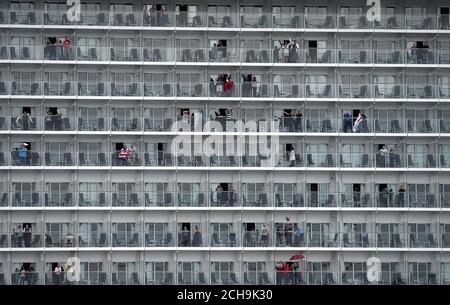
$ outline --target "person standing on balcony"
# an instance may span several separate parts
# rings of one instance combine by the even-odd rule
[[[286,222],[284,226],[284,233],[286,244],[287,247],[291,247],[293,242],[293,238],[292,240],[293,234],[293,229],[292,224],[289,217],[286,217]]]
[[[268,224],[264,224],[262,229],[261,238],[261,246],[268,246],[269,244],[269,238],[270,230]]]
[[[213,78],[210,77],[209,82],[209,95],[213,97],[216,96],[215,82]]]
[[[203,112],[203,108],[200,112],[201,116],[201,131],[203,131],[206,121],[206,114],[204,110]]]
[[[26,269],[22,264],[21,270],[20,268],[19,278],[20,276],[19,283],[21,285],[25,285],[26,278],[27,274],[25,273],[27,273]]]
[[[67,36],[66,35],[63,41],[63,48],[64,58],[65,60],[69,60],[70,54],[70,50],[72,42],[70,38]]]
[[[28,130],[33,123],[33,121],[30,115],[30,114],[25,111],[21,112],[17,118],[16,117],[15,123],[18,127],[19,125],[22,130]]]
[[[55,130],[60,131],[62,130],[62,112],[58,109],[57,109],[55,117]]]
[[[64,55],[63,48],[64,48],[63,45],[63,41],[62,39],[58,39],[56,45],[56,57],[57,55],[56,59],[58,60],[62,60]]]
[[[216,203],[219,204],[221,203],[221,200],[223,189],[220,184],[216,187],[214,194],[215,194],[215,198],[213,198]]]
[[[352,120],[349,113],[345,112],[343,116],[343,130],[346,134],[349,129],[351,132],[352,128]]]
[[[118,157],[122,162],[122,164],[123,166],[128,165],[128,160],[130,159],[131,155],[131,153],[127,146],[128,145],[124,145],[124,146],[121,150],[118,155]]]
[[[258,97],[259,95],[259,82],[258,84],[256,76],[253,76],[251,80],[252,92],[252,97]]]
[[[193,241],[193,245],[194,247],[198,247],[202,245],[202,238],[200,229],[199,225],[196,225],[194,229]]]
[[[289,50],[288,46],[286,42],[284,42],[281,47],[281,50],[283,58],[283,63],[288,63],[289,61]]]
[[[53,276],[54,280],[54,284],[56,285],[60,285],[61,283],[61,276],[62,268],[59,263],[58,263],[54,270]]]
[[[53,60],[58,59],[57,41],[57,38],[55,37],[50,37],[48,38],[49,46],[49,54],[48,59],[52,59]]]
[[[289,63],[293,63],[297,62],[297,50],[299,47],[299,46],[296,41],[289,38],[289,42],[287,46],[289,51],[289,56],[288,61]]]
[[[27,162],[28,152],[27,148],[28,144],[26,143],[22,143],[19,148],[19,153],[20,165],[26,165]]]
[[[294,131],[297,132],[301,132],[302,130],[302,113],[298,110],[294,112],[292,115],[292,119],[294,120]]]
[[[216,91],[217,97],[222,97],[223,95],[224,83],[224,79],[222,74],[219,74],[216,80]]]
[[[295,153],[294,147],[293,146],[289,153],[289,157],[290,167],[294,167],[295,165],[296,158]]]
[[[300,247],[301,237],[301,231],[299,226],[297,225],[299,224],[294,224],[294,247]]]
[[[27,224],[26,224],[23,231],[23,236],[25,247],[31,247],[31,238],[32,232],[31,227]]]
[[[384,157],[387,157],[388,155],[388,151],[385,145],[384,144],[380,150],[379,149],[380,154]]]
[[[16,242],[16,246],[18,247],[22,247],[23,233],[23,229],[21,225],[19,225],[16,232],[15,231]]]
[[[273,61],[274,63],[278,63],[280,60],[280,48],[276,45],[274,46],[273,55]]]
[[[218,52],[218,48],[216,43],[214,43],[212,49],[211,47],[210,57],[210,61],[215,62],[217,59]]]
[[[234,110],[230,107],[227,107],[226,111],[225,109],[225,114],[228,119],[232,117],[233,111]]]
[[[367,126],[366,117],[364,114],[360,113],[359,114],[357,120],[356,120],[352,130],[356,133],[360,133],[366,131],[367,131],[368,127]]]
[[[408,56],[409,62],[410,64],[414,64],[417,63],[417,46],[415,41],[409,49],[408,52]]]
[[[231,75],[230,75],[226,77],[226,80],[224,86],[225,96],[230,97],[232,95],[232,91],[234,86],[234,83],[232,79],[231,80]]]

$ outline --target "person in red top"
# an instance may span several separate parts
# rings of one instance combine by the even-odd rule
[[[128,147],[125,144],[124,146],[120,151],[118,155],[118,159],[122,160],[122,165],[128,165],[128,160],[131,158],[132,154]]]
[[[72,42],[69,38],[68,36],[65,36],[63,43],[64,48],[68,48],[70,47]]]
[[[293,274],[293,269],[291,265],[289,264],[284,264],[283,272],[284,274],[285,285],[287,285],[292,284]]]
[[[70,40],[68,36],[65,36],[64,40],[63,41],[63,49],[64,59],[66,60],[70,59],[69,58],[70,49],[72,41]]]
[[[234,86],[234,82],[232,81],[231,76],[228,76],[226,79],[224,86],[224,89],[226,96],[231,96],[232,90]]]

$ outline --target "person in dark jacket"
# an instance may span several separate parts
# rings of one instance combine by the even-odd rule
[[[348,129],[351,133],[352,129],[352,120],[349,113],[345,112],[343,116],[343,130],[344,132],[348,132]]]

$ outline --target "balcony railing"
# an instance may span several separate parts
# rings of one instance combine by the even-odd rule
[[[80,233],[76,234],[61,231],[29,232],[0,234],[1,248],[84,248],[89,247],[100,248],[111,247],[115,248],[126,247],[146,247],[150,248],[157,247],[238,247],[251,248],[260,247],[297,248],[446,248],[450,248],[450,233],[432,232],[403,232],[399,231],[394,233],[382,232],[369,232],[365,231],[355,232],[330,232],[326,234],[314,231],[289,231],[277,230],[273,227],[267,227],[267,231],[244,231],[225,234],[217,232],[204,233],[188,231],[128,231],[104,232],[93,234]]]
[[[387,65],[414,64],[418,65],[425,64],[450,64],[450,51],[446,49],[420,48],[419,47],[404,49],[399,48],[391,49],[352,48],[290,48],[286,49],[278,47],[272,48],[267,47],[258,49],[233,47],[150,47],[142,46],[138,42],[134,46],[120,47],[108,47],[106,43],[100,46],[82,45],[72,43],[68,47],[61,44],[35,45],[37,44],[24,45],[6,44],[0,45],[0,60],[20,60],[25,61],[29,60],[40,61],[44,60],[55,61],[126,62],[156,62],[165,63],[169,62],[188,63],[224,63],[247,64],[328,64],[378,64]]]
[[[224,132],[231,133],[262,132],[285,133],[369,133],[394,134],[403,133],[408,134],[427,133],[450,133],[450,121],[446,119],[393,119],[389,120],[368,118],[357,128],[353,128],[353,118],[335,118],[329,117],[312,119],[312,118],[294,115],[290,116],[257,117],[223,116],[206,115],[200,116],[171,116],[167,115],[158,117],[143,115],[137,115],[117,117],[110,117],[106,115],[77,116],[64,114],[60,115],[35,115],[27,117],[15,116],[4,117],[0,112],[0,130],[23,131],[82,131],[125,132],[170,132],[174,133],[187,132]]]
[[[9,277],[4,273],[0,273],[0,284],[23,285],[64,285],[79,284],[84,285],[88,284],[101,285],[184,285],[188,284],[203,285],[231,285],[235,284],[248,285],[266,285],[270,284],[277,285],[400,285],[404,284],[415,285],[450,285],[448,272],[412,272],[382,271],[377,281],[369,282],[366,271],[347,271],[343,270],[337,271],[333,269],[317,271],[305,270],[280,271],[276,270],[264,271],[242,271],[237,267],[235,270],[218,272],[214,271],[202,271],[198,272],[184,271],[155,271],[131,272],[81,271],[78,278],[73,276],[69,278],[66,272],[53,272],[49,271],[43,272],[31,271],[11,273]]]
[[[421,169],[426,168],[431,169],[450,168],[450,161],[447,154],[403,152],[379,152],[371,153],[367,152],[357,153],[344,152],[304,153],[296,153],[292,156],[289,151],[273,157],[266,155],[220,155],[214,154],[210,156],[203,153],[191,152],[188,156],[181,153],[175,155],[169,152],[162,152],[154,153],[130,148],[130,153],[125,155],[118,151],[85,151],[79,152],[75,151],[59,153],[48,151],[28,150],[24,153],[14,149],[10,154],[0,153],[0,166],[29,167],[39,166],[52,167],[83,167],[87,166],[112,167],[227,167],[235,168],[244,167],[272,167],[283,168],[293,167],[316,168],[372,168]]]
[[[233,191],[198,191],[190,193],[178,191],[153,192],[149,191],[114,192],[101,190],[96,192],[71,191],[61,192],[44,192],[38,191],[26,192],[0,191],[0,207],[12,207],[16,208],[27,207],[45,207],[49,208],[62,207],[181,207],[273,207],[308,208],[436,208],[450,208],[450,194],[434,192],[379,192],[375,193],[365,192],[345,193],[293,192],[288,194],[278,193],[245,193]]]
[[[308,13],[279,13],[263,12],[248,14],[234,12],[219,16],[215,14],[209,14],[205,12],[197,11],[194,16],[186,11],[146,10],[135,7],[127,11],[107,10],[97,10],[86,12],[82,11],[78,20],[73,20],[67,16],[66,11],[40,10],[4,10],[0,16],[0,24],[44,25],[85,26],[137,27],[210,27],[215,28],[219,27],[230,28],[285,28],[296,29],[300,28],[341,29],[376,29],[399,30],[407,29],[422,30],[434,30],[438,29],[445,30],[449,29],[449,15],[426,14],[422,15],[402,13],[404,14],[386,15],[382,14],[380,20],[369,21],[365,13],[338,15],[325,12],[320,14]]]
[[[25,83],[21,82],[0,80],[0,95],[25,96],[49,96],[118,97],[176,97],[189,98],[207,97],[214,98],[304,98],[308,99],[353,98],[366,99],[370,98],[385,99],[449,99],[450,88],[446,85],[420,84],[394,84],[370,83],[355,85],[356,84],[312,83],[243,82],[234,82],[231,88],[223,90],[217,89],[218,83],[212,81],[208,83],[198,82],[165,82],[153,83],[136,81],[120,83],[114,82],[93,82],[88,84],[84,82],[75,81],[53,82],[34,80]]]

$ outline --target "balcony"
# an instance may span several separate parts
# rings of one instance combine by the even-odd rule
[[[300,13],[296,12],[284,13],[266,12],[262,10],[252,10],[239,13],[235,12],[229,12],[219,16],[214,12],[200,12],[197,7],[194,14],[181,10],[171,11],[163,9],[130,7],[128,10],[122,11],[111,6],[111,10],[103,10],[97,9],[88,13],[83,10],[79,20],[72,20],[68,18],[65,12],[51,9],[43,10],[18,10],[12,9],[1,12],[0,23],[4,23],[28,25],[61,25],[129,27],[168,27],[176,25],[178,27],[208,27],[215,28],[219,27],[230,28],[273,28],[296,29],[302,28],[339,29],[355,30],[359,29],[396,30],[408,29],[413,30],[425,30],[448,29],[449,23],[448,16],[444,15],[424,14],[412,14],[411,12],[382,14],[380,21],[369,21],[364,14],[331,14],[325,9],[321,14],[314,12]],[[240,15],[240,22],[236,21],[238,15]],[[255,7],[246,7],[250,10]]]
[[[26,208],[31,207],[47,207],[51,208],[64,207],[176,207],[276,207],[313,208],[326,207],[355,208],[450,208],[450,197],[449,193],[425,192],[382,192],[372,193],[368,192],[338,193],[329,192],[321,193],[317,192],[265,193],[250,193],[230,191],[206,191],[189,194],[179,191],[143,192],[137,190],[133,192],[119,192],[95,191],[87,192],[83,191],[51,192],[32,191],[28,192],[0,191],[0,207]]]
[[[23,61],[62,61],[97,62],[102,65],[106,62],[137,63],[165,63],[169,62],[206,64],[207,63],[228,63],[252,65],[277,64],[311,64],[372,65],[446,65],[450,63],[450,51],[444,48],[435,49],[429,47],[425,48],[413,47],[406,49],[396,47],[391,49],[381,48],[316,48],[312,47],[302,48],[288,48],[286,52],[284,48],[274,47],[248,48],[229,46],[231,47],[172,47],[168,46],[154,47],[145,47],[146,41],[141,42],[138,40],[131,45],[119,46],[112,37],[110,42],[105,42],[101,45],[94,45],[72,44],[68,47],[58,44],[37,45],[37,44],[24,45],[6,44],[0,45],[0,60]],[[199,40],[198,45],[203,44]]]
[[[85,285],[89,284],[98,285],[175,285],[231,285],[235,284],[248,285],[366,285],[402,285],[406,284],[413,285],[449,285],[447,272],[412,272],[382,271],[378,282],[368,282],[366,271],[325,270],[317,271],[312,270],[282,271],[277,270],[261,271],[241,271],[237,269],[225,272],[208,271],[192,272],[179,270],[178,272],[168,271],[160,271],[130,272],[81,271],[79,282],[68,281],[65,273],[26,271],[22,278],[19,273],[11,273],[8,279],[4,273],[0,273],[0,284],[23,285],[67,285],[76,284]],[[270,266],[275,263],[269,262]]]
[[[219,232],[214,230],[206,233],[201,233],[200,228],[207,228],[203,223],[198,229],[184,227],[183,230],[173,231],[143,230],[113,231],[79,232],[72,233],[66,230],[40,232],[35,230],[22,232],[15,231],[5,234],[0,232],[0,244],[2,248],[81,248],[92,247],[97,248],[116,247],[214,247],[232,248],[236,247],[253,248],[259,247],[298,248],[398,248],[406,249],[421,248],[436,248],[447,249],[450,245],[449,232],[422,231],[408,232],[394,230],[393,232],[363,230],[359,231],[340,231],[332,230],[326,233],[310,229],[319,224],[308,223],[308,228],[305,232],[300,223],[287,223],[282,226],[278,223],[274,225],[265,224],[264,228],[260,227],[256,230],[247,230],[249,223],[242,223],[243,227],[242,231]],[[65,225],[63,224],[53,223],[50,225]],[[236,223],[239,228],[241,223]],[[12,249],[16,252],[20,249]]]
[[[119,151],[92,152],[88,151],[72,152],[54,152],[27,150],[21,155],[17,149],[6,155],[0,152],[0,166],[27,167],[43,166],[48,167],[90,167],[94,166],[103,167],[177,167],[181,168],[186,167],[227,167],[231,168],[266,167],[287,168],[294,167],[317,168],[373,168],[386,169],[391,168],[402,169],[406,168],[413,169],[436,169],[449,167],[449,161],[445,154],[428,153],[378,152],[372,153],[368,152],[356,153],[343,152],[315,153],[295,153],[295,157],[290,156],[289,152],[279,155],[275,159],[265,155],[235,155],[228,156],[215,154],[211,156],[192,154],[186,155],[180,154],[176,155],[161,151],[156,153],[139,150],[135,148],[125,156]]]
[[[407,84],[365,84],[361,85],[339,84],[321,84],[317,83],[283,84],[281,88],[280,83],[262,82],[253,83],[249,81],[235,82],[230,90],[219,93],[213,82],[207,83],[162,82],[158,83],[130,82],[121,83],[111,82],[95,82],[88,84],[74,81],[58,82],[42,82],[37,80],[26,83],[12,81],[10,82],[0,81],[0,95],[13,95],[38,96],[42,95],[53,96],[61,96],[106,97],[110,96],[117,97],[171,97],[190,98],[196,97],[223,98],[278,98],[337,99],[355,98],[364,99],[372,98],[383,99],[447,99],[449,90],[448,86],[438,85],[427,85],[423,86]]]
[[[230,116],[212,115],[202,117],[190,116],[178,116],[164,115],[160,117],[136,114],[127,116],[89,115],[69,115],[64,113],[60,115],[35,115],[27,117],[22,115],[5,117],[0,115],[0,130],[23,131],[75,131],[136,132],[220,132],[239,133],[244,132],[297,133],[364,133],[387,134],[427,134],[434,133],[439,134],[450,133],[450,122],[446,119],[399,119],[376,119],[366,118],[365,123],[353,131],[353,122],[356,118],[336,118],[329,116],[314,118],[295,115],[248,117],[237,115]],[[146,111],[152,111],[152,108],[146,108]]]
[[[177,236],[178,236],[177,243],[178,247],[204,247],[208,245],[208,236],[203,236],[203,235],[200,231],[193,232],[185,230],[181,231],[178,231]]]

